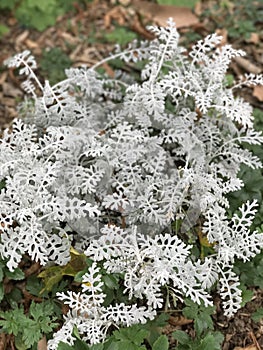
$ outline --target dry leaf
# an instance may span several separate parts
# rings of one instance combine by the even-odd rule
[[[240,56],[236,57],[235,56],[234,60],[237,64],[245,70],[250,73],[257,74],[261,73],[261,68],[260,68],[252,63],[248,60],[242,57],[238,57]]]
[[[27,30],[23,32],[19,35],[17,37],[15,41],[16,45],[19,45],[25,41],[29,34],[29,31]]]
[[[227,29],[223,28],[224,29],[217,29],[216,32],[217,35],[222,36],[222,40],[220,44],[220,46],[226,45],[227,43],[228,32]]]
[[[80,43],[70,54],[69,56],[72,61],[74,61],[78,58],[79,54],[82,49],[82,45]]]
[[[5,350],[6,348],[6,334],[4,333],[0,333],[0,348],[1,350]]]
[[[105,28],[109,28],[110,27],[113,20],[117,22],[120,26],[124,26],[128,20],[126,19],[127,13],[126,9],[120,6],[116,6],[105,14],[104,19],[104,24]]]
[[[149,40],[153,40],[155,36],[154,35],[154,34],[146,30],[144,26],[142,24],[140,20],[138,15],[136,14],[133,19],[133,21],[130,27],[135,32],[139,34],[143,37]]]
[[[3,92],[5,96],[16,98],[16,97],[24,95],[20,89],[14,87],[11,83],[5,82],[3,82],[2,87]]]
[[[194,9],[194,13],[198,16],[199,16],[201,15],[203,11],[202,9],[202,5],[201,1],[198,1],[195,5]]]
[[[80,39],[77,37],[73,36],[70,34],[66,32],[62,32],[60,33],[60,37],[61,37],[67,42],[72,45],[75,45],[79,43]]]
[[[253,96],[257,98],[259,101],[263,101],[263,85],[256,85],[258,86],[254,86],[253,91]]]
[[[9,26],[13,26],[17,24],[17,19],[14,17],[8,18],[8,22],[7,20]]]
[[[248,346],[247,346],[243,348],[244,347],[235,347],[234,350],[258,350],[258,348],[254,345],[253,344]]]
[[[260,42],[260,38],[258,33],[251,33],[249,39],[245,41],[247,41],[249,43],[258,44]]]
[[[31,50],[32,49],[38,48],[39,47],[38,43],[29,39],[26,39],[25,42],[26,46]]]
[[[131,0],[119,0],[119,3],[123,6],[128,6],[130,4]]]
[[[192,319],[188,319],[182,316],[176,316],[178,317],[170,316],[169,321],[168,319],[169,324],[170,324],[174,326],[181,326],[193,323],[193,320]]]
[[[43,337],[43,338],[38,341],[37,350],[47,350],[47,343],[46,336]]]
[[[0,75],[0,85],[1,85],[5,82],[8,75],[8,73],[9,72],[5,71],[1,74]]]
[[[173,18],[177,28],[187,27],[199,23],[198,17],[192,12],[190,8],[184,7],[180,7],[169,5],[161,5],[153,3],[146,1],[134,0],[133,4],[136,11],[143,15],[151,16],[152,20],[159,25],[166,27],[168,18]]]

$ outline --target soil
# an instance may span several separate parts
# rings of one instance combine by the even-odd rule
[[[24,96],[24,92],[21,87],[21,78],[15,74],[14,70],[5,68],[3,64],[4,60],[11,56],[24,50],[30,50],[35,57],[37,62],[41,60],[44,50],[58,47],[70,57],[73,66],[91,66],[109,54],[114,45],[105,40],[103,33],[112,31],[116,26],[123,26],[133,31],[144,39],[151,39],[152,35],[146,29],[146,24],[155,22],[156,14],[142,14],[138,8],[133,6],[133,0],[95,0],[84,7],[76,4],[75,11],[58,18],[56,25],[41,32],[21,26],[12,15],[0,14],[0,23],[7,25],[10,29],[9,33],[3,36],[0,40],[0,129],[6,128],[17,115],[17,106]],[[213,316],[216,329],[226,335],[222,350],[258,350],[263,349],[263,322],[254,322],[250,315],[263,305],[263,290],[254,289],[254,298],[231,319],[224,317],[219,302],[216,302],[218,312]],[[242,37],[231,41],[228,36],[228,28],[221,28],[217,31],[224,37],[224,41],[232,44],[236,48],[240,48],[247,52],[246,61],[234,61],[231,66],[230,73],[236,77],[242,74],[254,72],[259,73],[263,71],[263,44],[262,29],[257,33],[252,33],[250,38],[246,39]],[[188,33],[196,33],[202,36],[207,35],[214,31],[217,26],[213,17],[202,16],[203,10],[212,9],[213,1],[204,1],[195,10],[198,21],[192,25],[182,26],[180,30],[182,37]],[[263,110],[263,91],[256,91],[250,87],[241,91],[242,97],[254,106]],[[171,323],[166,333],[172,332],[176,329],[187,329],[191,335],[194,330],[191,323],[186,325]],[[111,67],[106,65],[103,67],[111,74]],[[44,81],[44,77],[39,71],[40,76]]]

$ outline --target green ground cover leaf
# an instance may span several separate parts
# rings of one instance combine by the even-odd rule
[[[169,344],[167,336],[163,335],[160,335],[158,339],[154,342],[152,349],[153,350],[168,350],[169,348]]]
[[[252,314],[252,317],[253,321],[258,322],[260,322],[263,318],[263,307],[260,308]]]
[[[42,338],[43,334],[47,334],[53,331],[58,325],[55,321],[56,317],[52,316],[54,313],[54,309],[52,303],[48,302],[48,301],[37,304],[33,301],[30,306],[29,313],[30,314],[26,315],[24,309],[22,307],[12,310],[4,312],[0,312],[0,316],[3,320],[0,320],[0,325],[5,332],[9,334],[13,334],[16,338],[16,343],[18,348],[23,349],[29,349]]]
[[[215,311],[215,306],[210,306],[206,307],[203,305],[199,305],[195,303],[191,300],[189,299],[185,299],[185,303],[186,305],[183,310],[183,314],[186,318],[195,320],[194,321],[194,327],[196,331],[198,338],[204,332],[208,330],[212,330],[214,328],[213,321],[211,317],[212,313],[213,315]]]
[[[199,1],[197,0],[190,0],[186,1],[182,0],[157,0],[157,3],[161,5],[170,5],[184,7],[194,8],[195,4]]]
[[[126,45],[133,40],[137,38],[137,35],[132,31],[131,31],[124,27],[115,27],[113,31],[108,33],[105,33],[105,37],[107,40],[108,41],[113,43],[117,43],[121,45]]]

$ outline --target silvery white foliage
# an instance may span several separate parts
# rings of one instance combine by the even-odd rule
[[[224,315],[231,316],[240,308],[240,304],[242,300],[241,293],[241,289],[238,288],[239,284],[238,276],[232,271],[234,262],[238,259],[245,261],[249,260],[259,253],[263,246],[263,235],[258,233],[257,231],[251,232],[250,229],[258,205],[256,200],[243,204],[239,210],[239,213],[235,213],[230,221],[227,218],[225,210],[217,205],[209,209],[206,213],[206,219],[203,230],[207,235],[208,240],[215,245],[216,255],[216,259],[214,262],[214,269],[219,273],[219,287],[220,295],[223,301]]]
[[[1,256],[8,259],[7,266],[11,271],[18,266],[23,254],[27,253],[33,259],[44,265],[50,260],[56,261],[57,263],[64,264],[69,260],[69,249],[71,242],[70,236],[61,228],[60,222],[70,222],[79,218],[88,216],[93,217],[99,214],[97,206],[71,194],[70,187],[67,191],[67,175],[64,171],[64,162],[60,159],[63,143],[58,134],[47,134],[37,142],[37,131],[34,126],[23,124],[21,120],[16,120],[13,125],[13,130],[10,135],[6,129],[3,137],[0,141],[0,179],[5,181],[6,187],[0,192],[1,210],[0,215],[2,226],[0,249]]]
[[[55,335],[53,339],[48,342],[48,350],[56,349],[60,341],[73,345],[74,341],[70,335],[73,331],[73,327],[76,327],[83,340],[87,341],[90,344],[95,344],[105,340],[108,328],[112,325],[123,326],[130,326],[137,323],[144,323],[149,319],[153,319],[156,314],[155,310],[143,306],[138,308],[136,304],[128,305],[121,303],[104,307],[103,303],[106,296],[102,290],[103,285],[102,278],[99,267],[94,262],[82,279],[82,292],[74,292],[70,291],[66,293],[58,293],[58,298],[68,305],[71,309],[65,319],[64,325]],[[67,333],[66,338],[64,333]]]
[[[227,219],[225,211],[222,207],[216,206],[210,208],[205,215],[206,219],[203,230],[207,235],[208,240],[212,243],[216,241],[217,259],[225,264],[234,263],[235,259],[240,259],[246,262],[259,253],[263,245],[263,235],[256,232],[258,231],[250,232],[250,227],[256,212],[256,208],[258,205],[256,200],[250,203],[248,202],[241,206],[239,215],[235,213],[230,221]]]
[[[67,78],[52,87],[47,80],[42,84],[35,75],[36,62],[27,50],[6,61],[10,67],[16,67],[27,77],[23,87],[30,95],[24,106],[25,122],[15,121],[12,132],[5,132],[0,144],[0,180],[6,184],[0,193],[1,217],[0,255],[8,260],[8,267],[13,271],[25,253],[45,265],[49,260],[63,265],[69,260],[70,233],[74,233],[77,246],[82,248],[96,262],[103,263],[108,273],[121,272],[124,276],[126,291],[130,296],[144,299],[148,305],[148,310],[122,304],[104,308],[99,271],[95,263],[83,285],[82,291],[77,293],[70,292],[58,295],[73,309],[66,317],[65,324],[50,343],[50,349],[55,349],[60,339],[73,344],[72,332],[74,325],[88,342],[95,343],[104,339],[110,324],[122,324],[126,319],[126,325],[144,321],[154,315],[156,309],[163,305],[162,287],[168,285],[177,297],[187,295],[197,302],[204,301],[207,306],[210,302],[208,289],[218,281],[226,315],[230,316],[239,308],[241,299],[237,276],[232,272],[234,259],[249,260],[263,247],[262,235],[248,230],[255,213],[256,202],[243,204],[239,214],[228,220],[226,214],[228,192],[239,190],[244,185],[238,174],[242,163],[256,169],[261,166],[259,159],[246,149],[244,144],[262,144],[263,136],[253,128],[252,108],[240,98],[234,98],[234,90],[245,85],[262,84],[262,76],[249,75],[231,88],[226,87],[225,74],[231,59],[245,54],[228,45],[220,47],[221,37],[213,34],[198,42],[191,50],[188,57],[178,43],[179,35],[171,19],[166,28],[151,27],[157,38],[150,42],[131,43],[125,51],[117,51],[110,57],[90,68],[73,68],[66,71]],[[202,229],[215,249],[215,254],[201,261],[190,255],[190,246],[174,234],[171,224],[178,219],[183,219],[181,233],[186,234],[205,219]],[[99,75],[95,68],[111,58],[120,58],[127,62],[146,61],[139,82],[118,74],[112,78]],[[94,279],[94,290],[88,289],[90,278]]]
[[[134,227],[129,230],[125,231],[118,227],[114,226],[105,226],[101,231],[102,235],[96,240],[90,242],[85,253],[95,261],[104,261],[103,265],[108,273],[125,273],[124,278],[125,291],[129,294],[129,297],[146,298],[148,306],[154,309],[161,308],[164,302],[161,290],[162,286],[171,284],[171,288],[179,295],[181,294],[189,296],[193,300],[199,303],[202,299],[206,305],[211,304],[209,296],[201,286],[198,276],[195,272],[196,267],[190,260],[190,252],[191,246],[187,245],[176,236],[172,236],[168,234],[162,235],[156,235],[154,238],[137,233],[137,228]],[[197,268],[201,269],[200,261]]]
[[[232,89],[235,89],[241,87],[242,85],[251,86],[259,85],[263,85],[263,74],[258,74],[258,75],[251,73],[246,73],[244,77],[245,78],[241,78],[239,83],[233,86]]]
[[[73,346],[76,339],[75,338],[72,333],[73,333],[73,330],[76,325],[80,325],[82,322],[82,318],[78,315],[76,311],[69,311],[66,316],[62,317],[64,318],[64,323],[61,328],[57,331],[53,339],[49,340],[48,343],[48,350],[56,350],[60,342],[63,342],[72,346]]]

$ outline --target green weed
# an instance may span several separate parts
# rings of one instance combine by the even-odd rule
[[[43,336],[43,334],[48,334],[59,325],[58,324],[54,315],[54,308],[52,303],[48,302],[44,302],[37,304],[33,301],[30,306],[29,311],[27,316],[25,313],[25,311],[23,307],[18,308],[18,307],[12,310],[4,312],[0,312],[0,316],[3,320],[0,320],[0,325],[3,331],[9,334],[13,334],[15,337],[15,342],[17,349],[22,350],[31,349]]]
[[[49,50],[45,50],[43,53],[42,58],[40,61],[40,69],[43,76],[47,76],[47,74],[48,74],[50,78],[49,80],[51,84],[52,85],[64,79],[65,79],[65,69],[70,68],[70,67],[72,63],[69,57],[59,48],[52,48]]]

